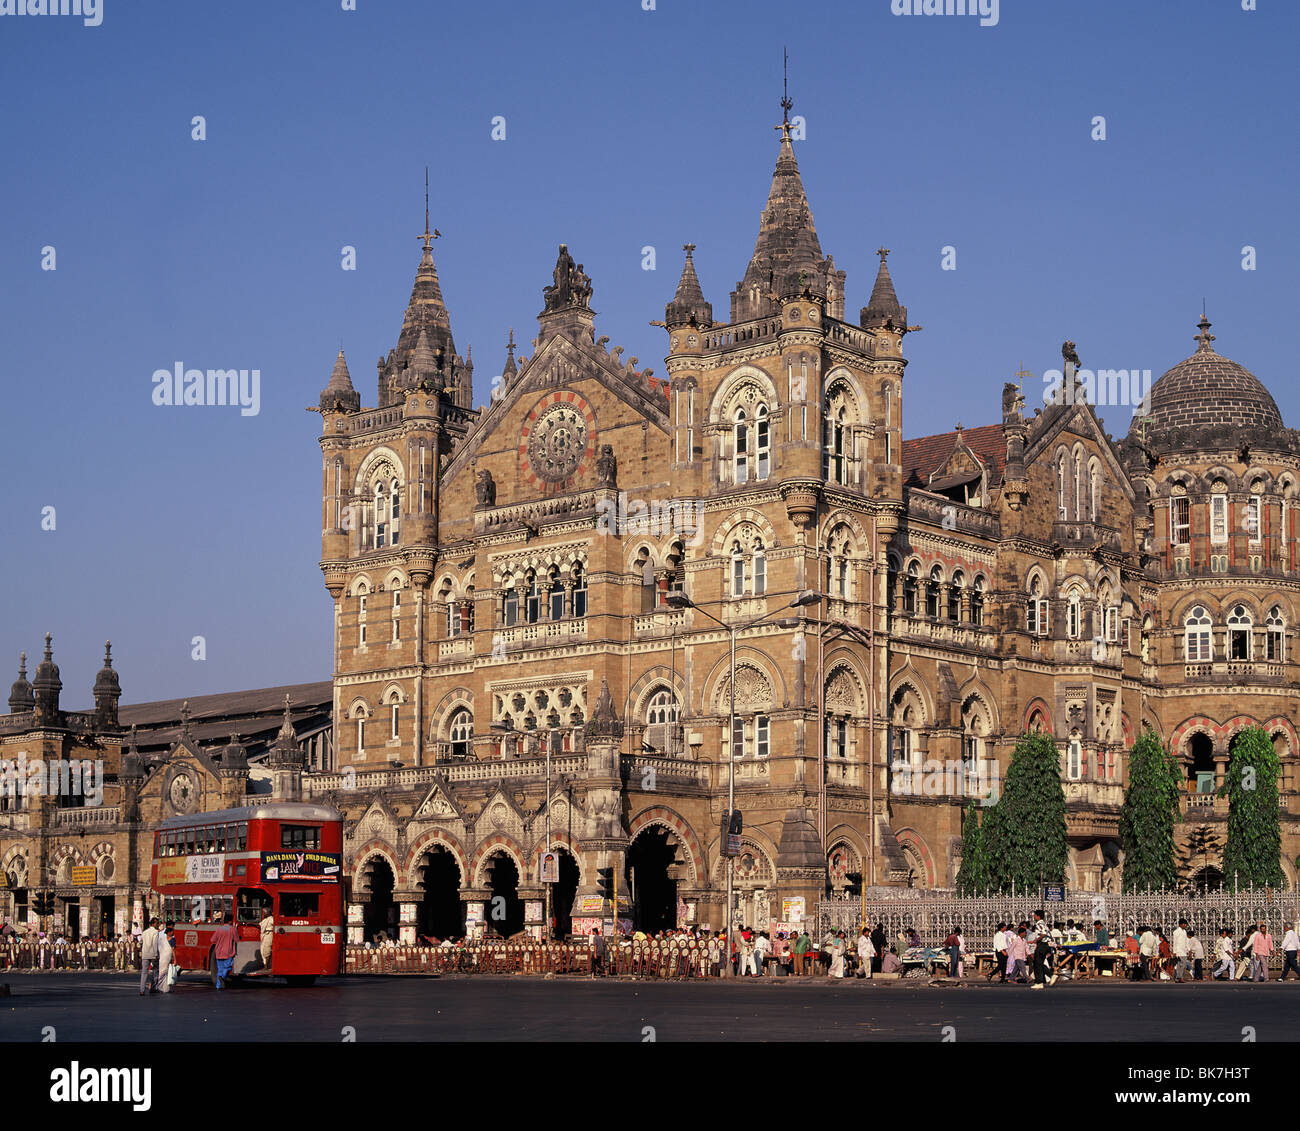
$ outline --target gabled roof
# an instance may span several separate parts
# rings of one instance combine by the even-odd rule
[[[953,452],[958,440],[958,431],[954,431],[903,440],[901,461],[903,485],[929,490],[931,474],[943,466]],[[961,430],[961,440],[990,471],[990,486],[1001,482],[1006,459],[1006,440],[1000,423]]]

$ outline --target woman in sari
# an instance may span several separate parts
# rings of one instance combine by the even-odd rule
[[[845,956],[846,946],[842,931],[838,931],[828,948],[831,959],[828,977],[839,978],[845,977]]]

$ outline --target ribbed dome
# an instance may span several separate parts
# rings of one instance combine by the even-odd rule
[[[1200,343],[1195,353],[1163,374],[1151,388],[1147,427],[1155,429],[1197,429],[1209,426],[1237,428],[1267,435],[1277,435],[1284,427],[1280,412],[1274,400],[1262,383],[1244,367],[1216,352],[1210,344],[1215,338],[1209,332],[1210,324],[1203,314],[1199,327],[1201,331],[1196,340]],[[1140,432],[1143,416],[1135,414],[1131,432]]]

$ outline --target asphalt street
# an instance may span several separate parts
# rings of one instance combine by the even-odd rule
[[[182,978],[172,995],[138,996],[138,978],[122,975],[9,975],[0,975],[12,994],[0,1000],[0,1041],[263,1041],[267,1042],[356,1041],[865,1041],[878,1040],[1004,1042],[1011,1041],[1300,1042],[1300,984],[1195,984],[1064,983],[1044,991],[984,984],[930,986],[924,983],[766,979],[697,983],[496,976],[448,977],[344,977],[306,989],[266,982],[217,991],[197,977]]]

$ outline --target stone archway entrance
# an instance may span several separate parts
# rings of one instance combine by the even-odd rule
[[[366,897],[363,915],[365,938],[373,941],[376,935],[382,931],[395,941],[399,938],[399,923],[398,908],[393,898],[395,878],[391,867],[385,859],[379,856],[373,856],[363,865],[362,882]]]
[[[555,937],[563,939],[572,932],[572,910],[580,880],[580,872],[577,862],[570,852],[562,848],[555,849],[559,859],[559,880],[553,885],[552,896],[552,914],[555,924]]]
[[[632,899],[634,926],[650,934],[677,926],[677,881],[678,865],[676,840],[666,828],[652,824],[637,834],[627,853],[627,889]]]
[[[485,910],[488,931],[504,937],[509,937],[524,929],[524,905],[518,892],[520,878],[518,868],[510,855],[503,851],[497,851],[488,856],[484,864],[484,874],[489,895]]]
[[[442,939],[462,937],[465,932],[464,906],[460,897],[460,870],[453,853],[442,845],[433,845],[422,855],[416,867],[416,887],[424,893],[417,909],[417,935]]]

